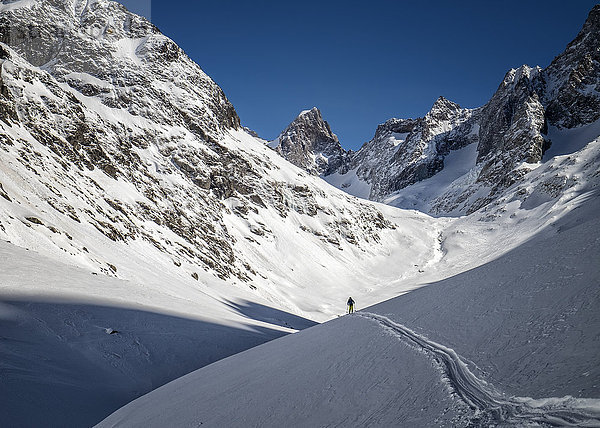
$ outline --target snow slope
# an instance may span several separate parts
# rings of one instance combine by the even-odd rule
[[[444,168],[434,176],[410,185],[394,193],[385,199],[384,203],[406,209],[414,209],[423,212],[431,212],[431,206],[432,202],[448,191],[449,188],[462,186],[469,181],[474,181],[477,175],[476,159],[477,157],[477,144],[473,143],[465,147],[452,152],[444,158]],[[456,215],[456,213],[451,212],[444,215]]]
[[[494,426],[498,424],[539,426],[569,424],[594,427],[600,425],[600,314],[597,309],[600,302],[599,271],[600,241],[598,237],[600,200],[596,189],[584,202],[524,244],[489,263],[422,288],[357,313],[260,346],[218,362],[175,381],[127,405],[101,423],[99,427],[134,426],[247,426]]]
[[[45,426],[50,420],[53,425],[70,426],[85,426],[95,423],[123,404],[175,378],[222,358],[315,323],[258,303],[235,297],[235,292],[224,293],[227,297],[206,294],[200,288],[188,289],[186,294],[175,294],[176,280],[163,275],[164,287],[158,290],[143,283],[121,280],[63,264],[0,241],[0,370],[2,374],[0,426]]]
[[[341,174],[336,172],[327,176],[323,177],[324,180],[333,186],[341,189],[351,195],[364,199],[368,199],[371,189],[371,185],[365,182],[360,180],[356,174],[356,168],[349,171],[345,174]]]

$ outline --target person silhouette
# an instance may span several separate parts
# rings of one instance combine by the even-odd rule
[[[354,305],[355,303],[351,296],[350,298],[349,296],[347,303],[348,308],[348,312],[349,314],[354,312]]]

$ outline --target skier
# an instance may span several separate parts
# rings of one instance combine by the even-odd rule
[[[350,298],[349,296],[348,302],[347,300],[348,312],[349,314],[354,312],[354,305],[355,303],[351,296]]]

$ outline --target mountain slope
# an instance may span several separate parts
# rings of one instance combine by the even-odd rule
[[[528,242],[492,262],[357,313],[266,344],[226,359],[177,380],[131,403],[106,419],[98,426],[160,426],[167,421],[178,425],[239,426],[283,426],[287,424],[302,426],[340,425],[381,426],[458,426],[516,424],[543,426],[570,423],[592,426],[600,422],[599,356],[598,333],[600,326],[597,260],[600,255],[600,246],[597,237],[599,200],[596,186],[596,191],[569,213]],[[469,384],[462,383],[457,375],[469,376]],[[448,357],[448,366],[435,349]]]
[[[421,227],[427,216],[410,213],[402,226],[387,219],[375,205],[358,201],[293,167],[239,127],[237,117],[222,92],[197,66],[152,25],[113,2],[100,0],[93,2],[72,1],[56,5],[39,1],[23,1],[2,5],[2,38],[11,45],[2,45],[0,145],[3,149],[0,180],[5,197],[0,200],[0,237],[53,258],[101,273],[163,287],[151,274],[158,267],[189,286],[232,287],[243,289],[249,300],[256,296],[282,308],[311,318],[325,319],[339,312],[346,294],[359,291],[375,271],[383,287],[387,279],[419,274],[410,267],[436,257],[437,226]],[[383,270],[371,269],[392,254],[398,254],[396,242],[411,243],[403,262]],[[33,36],[15,37],[34,19],[37,25]],[[302,297],[306,286],[320,291],[310,302]],[[360,268],[349,273],[346,267],[349,263]],[[39,50],[53,55],[40,57]],[[57,38],[57,25],[63,30]]]
[[[0,233],[4,262],[0,268],[3,333],[2,362],[3,381],[0,393],[11,410],[2,415],[2,424],[13,425],[52,423],[63,426],[95,423],[119,406],[161,384],[225,356],[311,324],[310,320],[326,320],[342,312],[349,293],[360,297],[360,305],[374,303],[408,288],[421,267],[439,258],[439,223],[417,212],[399,213],[387,207],[357,200],[298,169],[240,128],[235,112],[219,88],[181,50],[146,21],[113,2],[103,0],[54,2],[24,0],[0,4]]]

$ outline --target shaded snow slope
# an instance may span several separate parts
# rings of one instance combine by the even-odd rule
[[[350,315],[335,320],[236,355],[181,378],[131,403],[100,423],[98,427],[159,427],[167,425],[181,426],[236,427],[393,426],[419,426],[425,421],[437,426],[437,417],[454,404],[446,390],[445,383],[430,361],[419,352],[388,334],[375,324]],[[451,415],[461,414],[452,409]]]
[[[493,385],[478,377],[470,370],[467,363],[453,349],[435,342],[384,316],[367,312],[362,312],[357,315],[375,322],[400,340],[407,342],[434,359],[438,364],[453,393],[463,402],[476,412],[476,417],[470,421],[482,425],[494,425],[498,423],[505,425],[549,425],[588,426],[600,423],[600,399],[586,398],[575,398],[571,396],[542,398],[521,397],[509,396],[497,390]]]
[[[385,316],[394,329],[360,315],[347,316],[225,359],[175,381],[131,403],[106,419],[98,426],[162,426],[166,422],[181,426],[324,426],[463,426],[485,424],[519,423],[544,425],[563,421],[598,424],[600,412],[600,348],[599,277],[600,241],[598,237],[600,200],[596,189],[584,202],[529,241],[492,262],[372,307],[367,310]],[[477,388],[493,392],[494,399],[465,399],[445,363],[423,346],[431,340],[474,377]],[[517,419],[492,400],[524,404],[519,410],[525,419]],[[395,322],[426,339],[422,344],[397,334]]]
[[[97,422],[111,412],[135,398],[171,380],[222,358],[315,323],[255,302],[249,302],[229,292],[227,298],[207,295],[200,288],[188,289],[185,295],[174,293],[175,278],[163,277],[164,287],[161,291],[140,283],[120,280],[62,264],[0,241],[0,370],[2,374],[0,426],[44,426],[50,423],[55,426],[88,426]]]

